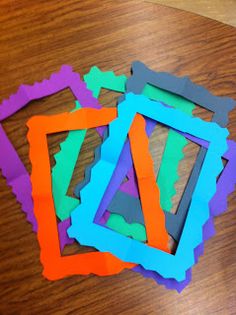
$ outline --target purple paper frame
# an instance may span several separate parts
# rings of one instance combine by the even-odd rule
[[[0,122],[11,116],[19,110],[23,108],[31,101],[35,100],[55,94],[67,88],[70,88],[71,92],[83,107],[101,108],[96,98],[94,98],[91,91],[86,88],[86,83],[81,80],[79,74],[74,72],[71,66],[63,65],[58,73],[53,73],[48,80],[47,78],[41,82],[37,82],[32,85],[21,85],[15,94],[12,94],[8,99],[4,100],[0,106]],[[33,211],[33,201],[31,195],[32,189],[29,175],[25,167],[0,123],[0,141],[2,149],[4,153],[0,155],[0,168],[4,177],[6,178],[8,186],[11,186],[12,191],[15,195],[17,200],[21,205],[23,211],[26,215],[27,221],[31,223],[35,233],[37,230],[37,223]],[[102,134],[102,129],[100,128],[98,133]]]

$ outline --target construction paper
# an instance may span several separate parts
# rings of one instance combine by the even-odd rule
[[[73,131],[74,134],[76,131]],[[22,184],[21,187],[23,187]],[[18,167],[18,169],[19,169],[19,168]],[[24,190],[24,189],[23,188],[23,190]],[[30,197],[30,199],[31,199],[31,198]],[[63,222],[62,221],[62,223],[63,223]]]
[[[115,217],[110,216],[107,222],[107,226],[118,232],[119,232],[125,235],[133,237],[133,238],[141,241],[145,241],[146,239],[145,229],[144,226],[136,224],[127,224],[121,216]],[[164,279],[156,273],[146,270],[140,266],[136,266],[133,270],[139,272],[141,272],[143,276],[147,277],[151,277],[158,283],[164,285],[169,289],[175,289],[180,292],[190,283],[191,279],[191,270],[186,271],[186,278],[183,282],[178,282],[173,279]],[[132,194],[137,195],[137,189],[133,183],[131,179],[134,175],[131,169],[127,176],[130,180],[122,184],[120,189],[124,191],[128,191],[128,192],[133,190]],[[203,241],[207,240],[215,234],[214,230],[213,221],[210,217],[208,221],[203,228]],[[195,262],[197,262],[199,257],[203,252],[203,243],[196,248],[194,252],[195,258]]]
[[[69,130],[94,128],[99,126],[106,125],[115,118],[117,112],[115,108],[108,108],[99,109],[83,108],[78,111],[51,116],[35,116],[29,120],[27,124],[29,131],[27,136],[30,146],[29,154],[32,165],[32,172],[31,176],[32,188],[32,195],[34,203],[34,213],[38,223],[38,228],[37,235],[41,251],[40,258],[42,264],[44,268],[43,274],[47,279],[56,280],[72,274],[87,274],[92,273],[100,275],[108,275],[120,272],[123,268],[131,268],[134,264],[125,263],[108,253],[104,253],[96,252],[66,256],[61,256],[57,225],[57,221],[54,208],[54,203],[52,193],[49,154],[47,144],[47,134]]]
[[[36,83],[31,86],[23,85],[18,89],[17,93],[11,96],[8,100],[4,100],[0,108],[0,116],[2,120],[10,116],[20,109],[27,105],[30,101],[51,95],[69,87],[76,98],[80,99],[81,104],[88,106],[99,107],[97,99],[92,98],[91,93],[86,89],[85,85],[80,79],[79,75],[73,72],[71,67],[67,66],[62,66],[60,72],[52,75],[49,80],[45,80],[40,83]],[[0,135],[2,148],[4,148],[5,155],[0,155],[0,165],[2,170],[2,174],[6,177],[8,184],[12,187],[17,199],[22,205],[22,209],[27,214],[27,219],[33,226],[33,230],[37,231],[37,223],[33,211],[33,203],[31,195],[31,187],[30,178],[24,166],[11,143],[7,137],[1,125],[0,127]],[[65,206],[74,207],[75,203],[78,204],[77,200],[65,195],[67,190],[63,191],[63,187],[58,185],[59,182],[65,184],[65,181],[57,182],[57,188],[54,192],[59,192],[55,197],[59,211]],[[65,239],[63,224],[66,226],[70,221],[66,220],[59,225],[59,233],[62,238],[62,243],[61,250],[67,244],[73,242],[73,240],[69,241],[67,236]],[[78,139],[80,134],[84,137],[84,131],[80,130],[75,132],[74,130],[73,137],[75,137],[80,149],[82,139]],[[67,146],[73,139],[72,136],[70,135],[67,142]],[[59,159],[55,156],[57,163],[62,163]],[[66,173],[64,179],[66,180],[69,173]],[[79,107],[78,102],[76,107]]]
[[[228,134],[227,129],[221,128],[216,124],[205,122],[198,118],[193,118],[175,109],[164,107],[161,103],[151,101],[143,96],[139,96],[129,93],[126,97],[125,101],[118,105],[118,118],[111,123],[109,129],[109,137],[101,147],[101,159],[92,169],[90,183],[83,188],[80,193],[81,197],[81,203],[71,214],[72,225],[68,230],[69,237],[75,237],[79,243],[84,245],[93,246],[103,252],[106,251],[110,252],[124,261],[134,262],[140,264],[146,269],[155,271],[165,278],[173,278],[179,281],[184,280],[186,271],[194,264],[194,250],[202,241],[202,228],[209,217],[209,212],[208,203],[215,191],[216,187],[216,178],[222,169],[222,162],[220,158],[227,149],[226,138]],[[210,142],[208,150],[196,188],[192,197],[192,201],[178,247],[175,256],[132,239],[126,237],[99,225],[94,222],[97,210],[115,169],[125,142],[129,130],[134,117],[138,113],[168,125],[172,128],[186,132]],[[93,193],[93,198],[88,197]],[[201,212],[197,211],[200,206]],[[107,170],[105,175],[103,169]],[[207,185],[208,189],[204,189]]]
[[[30,101],[42,98],[56,93],[64,89],[69,88],[75,97],[84,106],[92,106],[98,109],[99,105],[97,99],[93,98],[90,90],[86,89],[85,83],[80,78],[79,74],[75,73],[70,66],[63,65],[58,73],[52,74],[49,79],[34,83],[33,85],[21,85],[16,93],[10,96],[8,100],[4,100],[0,106],[0,121],[1,121],[11,116],[16,112],[26,106]],[[16,151],[7,136],[2,126],[0,128],[0,142],[2,150],[8,154],[1,154],[0,159],[0,168],[3,174],[6,178],[7,184],[12,187],[12,191],[15,195],[18,202],[20,202],[22,209],[25,212],[27,220],[32,224],[33,231],[37,231],[37,223],[33,213],[33,204],[31,194],[31,189],[30,178],[25,167],[21,161]]]
[[[70,220],[65,218],[68,218],[69,213],[75,206],[79,204],[79,200],[66,195],[72,176],[78,155],[81,146],[81,142],[80,138],[76,139],[78,134],[85,131],[77,130],[79,131],[70,131],[65,141],[60,144],[61,150],[55,155],[56,163],[52,170],[53,193],[56,212],[61,219],[66,219],[58,224],[58,228],[60,237],[61,252],[66,245],[72,244],[74,240],[69,238],[66,232],[67,229],[70,225]],[[125,88],[126,77],[124,75],[116,76],[112,71],[103,72],[95,66],[90,69],[89,73],[84,76],[84,79],[88,88],[92,91],[93,95],[98,98],[102,87],[111,90],[119,92],[124,92]],[[116,216],[111,215],[110,218],[113,223]],[[78,102],[76,108],[80,108]],[[94,161],[96,161],[96,151]],[[86,168],[84,172],[89,172]],[[60,180],[63,175],[64,180]],[[103,221],[105,225],[107,220]],[[69,154],[70,159],[67,158]],[[63,197],[64,202],[61,201]],[[67,170],[65,175],[65,169]]]

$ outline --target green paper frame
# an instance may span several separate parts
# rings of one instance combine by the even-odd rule
[[[70,215],[71,211],[79,205],[80,201],[76,198],[66,195],[81,148],[86,135],[86,130],[79,130],[77,131],[70,131],[65,141],[60,144],[60,151],[54,155],[56,163],[52,170],[52,184],[55,207],[57,216],[61,220],[67,219]],[[157,178],[157,182],[161,193],[161,206],[166,211],[170,211],[172,206],[172,198],[176,192],[174,185],[178,179],[178,165],[184,156],[183,149],[188,143],[186,138],[169,129],[167,140]],[[91,90],[94,97],[98,98],[102,88],[121,93],[125,93],[125,85],[128,78],[124,75],[115,75],[113,71],[103,72],[97,67],[93,66],[90,70],[84,77],[88,90]],[[147,86],[143,94],[152,99],[162,101],[191,115],[194,108],[194,104],[176,95],[151,86]],[[121,230],[125,230],[123,222],[117,215],[111,214],[108,223],[114,225],[116,217]],[[170,169],[168,182],[165,182],[163,175]],[[77,100],[74,110],[78,110],[81,106]],[[173,150],[175,150],[175,159],[173,159]],[[137,235],[138,239],[141,236]]]

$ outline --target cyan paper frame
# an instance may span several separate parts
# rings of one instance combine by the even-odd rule
[[[118,105],[118,118],[111,123],[109,127],[109,137],[105,141],[101,147],[101,159],[92,169],[90,183],[81,190],[81,203],[71,214],[72,225],[68,230],[68,235],[76,239],[80,244],[94,247],[103,252],[110,252],[124,261],[140,264],[146,269],[155,271],[165,278],[171,278],[181,281],[185,279],[186,272],[194,263],[194,250],[202,241],[202,229],[209,217],[209,208],[208,204],[216,190],[216,178],[223,168],[221,157],[227,149],[226,139],[228,135],[228,130],[220,127],[216,124],[206,122],[198,118],[191,117],[177,110],[163,106],[161,103],[152,101],[143,96],[127,93],[125,100]],[[193,195],[191,204],[176,254],[172,255],[122,235],[100,225],[94,223],[96,212],[102,199],[117,164],[134,117],[138,113],[143,115],[173,128],[210,142],[206,157]]]

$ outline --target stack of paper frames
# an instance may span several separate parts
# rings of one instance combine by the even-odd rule
[[[105,72],[93,66],[83,79],[69,66],[62,66],[59,72],[52,74],[49,78],[31,85],[21,85],[17,92],[1,103],[0,110],[0,119],[3,121],[28,105],[31,101],[43,98],[69,88],[74,96],[75,104],[74,110],[54,115],[42,116],[33,116],[27,123],[28,130],[29,156],[33,171],[29,174],[3,128],[0,125],[0,143],[3,154],[0,155],[0,166],[2,173],[15,196],[37,236],[40,248],[40,260],[43,266],[43,275],[50,280],[55,280],[72,275],[83,275],[94,274],[100,276],[106,276],[119,273],[126,268],[153,279],[167,288],[180,291],[191,282],[191,271],[204,251],[204,242],[214,235],[214,217],[227,210],[227,196],[234,191],[236,180],[236,142],[228,140],[229,134],[227,127],[229,114],[236,104],[232,99],[213,95],[204,88],[195,84],[187,77],[180,78],[168,73],[154,72],[140,62],[133,62],[131,69],[131,74],[129,78],[124,75],[116,76],[113,71]],[[87,165],[84,171],[84,178],[75,184],[73,196],[67,194],[88,129],[95,129],[102,142],[95,148],[93,161]],[[181,179],[179,168],[185,161],[185,149],[191,143],[198,147],[198,153],[183,190],[179,197],[177,208],[173,213],[173,205],[178,183]],[[150,150],[150,138],[158,125],[168,130],[162,154],[158,162],[158,172],[155,172],[155,162]],[[54,156],[55,164],[51,169],[48,142],[48,135],[60,133],[65,131],[69,132],[66,138],[60,145],[60,150]],[[117,92],[116,106],[103,107],[98,100],[102,90]],[[89,246],[95,250],[71,255],[62,255],[64,247],[77,241],[82,246]],[[206,121],[192,114],[197,105],[212,113],[212,121]],[[152,141],[152,147],[157,148],[159,144]]]

